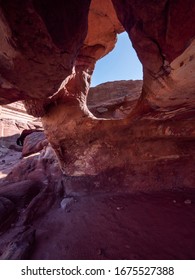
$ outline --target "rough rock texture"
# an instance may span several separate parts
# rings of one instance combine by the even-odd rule
[[[21,260],[28,259],[30,255],[32,252],[35,241],[35,231],[28,228],[25,228],[21,230],[23,231],[17,233],[15,237],[15,240],[10,242],[7,246],[4,252],[1,256],[1,259],[6,260]]]
[[[22,102],[14,102],[14,103],[6,105],[0,106],[0,145],[6,146],[8,148],[11,146],[16,149],[18,148],[16,145],[16,141],[19,136],[20,133],[25,129],[32,129],[39,128],[43,127],[39,119],[35,119],[35,118],[27,114],[27,113]]]
[[[31,134],[27,135],[24,141],[22,153],[22,156],[27,156],[33,154],[42,150],[43,148],[44,147],[48,145],[48,142],[46,138],[45,137],[44,132],[38,131],[40,132],[32,132]]]
[[[102,115],[107,118],[114,118],[118,119],[123,118],[129,115],[129,114],[134,108],[141,94],[143,82],[142,80],[138,80],[134,81],[122,81],[108,82],[89,89],[89,93],[87,99],[87,104],[89,109],[93,114],[94,116],[102,118]]]
[[[80,3],[75,0],[71,1],[58,1],[57,5],[52,1],[18,1],[10,1],[1,1],[1,71],[1,104],[23,99],[36,98],[42,99],[53,94],[59,87],[64,78],[71,73],[75,57],[86,35],[87,29],[87,19],[90,0],[85,0]]]
[[[0,196],[4,197],[11,200],[13,202],[18,206],[24,206],[30,202],[35,195],[36,197],[37,193],[39,193],[40,189],[38,182],[34,181],[35,182],[26,180],[21,182],[10,184],[7,187],[6,184],[3,188],[3,185],[0,190]]]
[[[21,2],[15,1],[2,1],[1,15],[1,35],[2,39],[1,54],[1,103],[8,103],[17,99],[23,99],[28,113],[38,117],[42,117],[45,132],[60,161],[63,172],[68,175],[96,175],[113,168],[122,169],[129,166],[131,161],[140,161],[139,157],[135,160],[125,155],[130,153],[132,148],[128,139],[137,143],[137,135],[130,136],[135,127],[142,127],[142,122],[146,122],[144,136],[153,119],[152,125],[159,131],[159,121],[163,119],[189,121],[193,127],[191,120],[194,108],[194,45],[194,13],[195,5],[193,0],[171,2],[163,0],[157,3],[131,0],[121,2],[97,0],[77,2],[59,1],[54,7],[52,1],[33,1]],[[130,110],[126,119],[117,121],[100,119],[96,118],[89,110],[86,103],[92,74],[96,60],[107,54],[114,47],[116,40],[116,34],[121,32],[125,29],[128,33],[134,47],[143,65],[144,78],[142,92],[136,106]],[[188,129],[184,128],[183,137],[189,138]],[[100,108],[98,117],[103,114],[104,109]],[[175,18],[180,22],[180,28],[176,28],[177,24]],[[122,117],[119,111],[118,118]]]
[[[57,205],[47,213],[44,220],[37,221],[34,226],[37,228],[36,245],[30,259],[70,259],[75,260],[79,259],[106,260],[121,259],[119,260],[140,259],[168,259],[194,259],[195,251],[194,235],[195,231],[194,224],[194,212],[195,214],[194,194],[186,190],[185,194],[180,192],[162,192],[156,193],[131,195],[127,194],[115,193],[102,194],[94,196],[90,195],[78,197],[74,197],[75,201],[67,212],[62,209]],[[184,204],[186,197],[190,197],[193,201],[191,205]]]
[[[165,0],[157,4],[150,1],[146,3],[142,2],[127,1],[114,3],[118,16],[130,37],[143,65],[144,77],[142,93],[135,107],[125,119],[117,121],[104,119],[101,113],[101,119],[95,118],[88,110],[86,106],[86,98],[90,81],[89,74],[90,66],[78,64],[74,74],[65,87],[65,91],[59,94],[55,105],[51,106],[43,118],[43,122],[46,134],[56,152],[61,163],[61,167],[65,174],[74,176],[95,175],[106,172],[112,172],[115,168],[119,171],[113,173],[119,175],[121,169],[124,178],[129,178],[126,184],[132,187],[129,176],[132,165],[141,164],[143,172],[152,172],[154,178],[158,177],[155,173],[161,173],[162,167],[166,169],[167,161],[170,161],[170,174],[175,169],[174,162],[182,162],[185,152],[181,150],[174,153],[171,148],[167,153],[167,145],[173,146],[173,141],[178,142],[178,138],[183,142],[187,141],[187,146],[189,137],[194,138],[193,122],[194,108],[194,61],[193,57],[194,49],[194,43],[193,39],[194,29],[190,27],[185,36],[178,37],[178,29],[175,29],[173,20],[169,20],[175,9],[181,13],[186,12],[186,24],[180,24],[183,29],[194,23],[194,19],[190,14],[194,7],[194,2],[189,1],[187,11],[183,10],[183,5],[180,0],[174,5],[166,5]],[[155,137],[159,139],[159,143],[163,142],[164,156],[157,161],[158,156],[151,147],[151,157],[145,156],[145,161],[139,156],[145,142],[152,138],[151,127],[153,127]],[[166,187],[174,184],[175,176],[165,176],[167,181],[160,184]],[[132,156],[132,145],[137,145],[137,156]],[[181,167],[176,170],[184,178],[181,182],[185,181],[184,171]],[[193,157],[194,152],[191,144],[188,157]],[[167,43],[163,30],[164,26],[167,27]],[[150,182],[149,186],[160,185],[154,182]],[[184,161],[193,162],[185,157]],[[178,131],[178,127],[182,127],[182,131]],[[170,140],[162,142],[162,138]],[[183,127],[184,122],[189,124]],[[193,180],[190,185],[195,185]],[[150,146],[153,147],[153,139]],[[194,168],[192,163],[190,170]],[[122,10],[126,11],[121,15]],[[161,50],[162,43],[163,56]],[[168,43],[171,46],[169,50]],[[169,39],[172,35],[173,39]]]
[[[20,101],[1,106],[0,111],[0,117],[2,118],[16,120],[27,123],[30,125],[31,122],[35,121],[35,118],[27,113],[22,102]]]
[[[15,145],[13,149],[9,148],[6,147],[1,145],[0,148],[0,179],[6,177],[7,175],[12,169],[14,165],[15,164],[17,163],[21,156],[21,150],[20,146],[17,150],[15,147],[16,147]]]
[[[5,225],[8,223],[10,223],[10,219],[12,221],[15,215],[14,213],[16,209],[14,203],[10,200],[3,196],[0,196],[0,231],[2,231],[2,229],[5,229]]]
[[[12,158],[8,148],[2,148],[1,159],[1,167],[2,173],[8,175],[0,177],[0,219],[1,223],[0,228],[1,241],[0,250],[0,259],[25,259],[29,257],[34,247],[35,237],[35,230],[31,228],[32,223],[39,217],[44,215],[56,201],[57,197],[63,195],[63,191],[61,183],[61,178],[62,174],[59,167],[56,157],[52,149],[48,145],[42,146],[42,150],[38,152],[37,150],[37,146],[41,146],[42,141],[46,141],[41,131],[39,137],[37,137],[37,133],[33,133],[27,137],[25,141],[26,143],[23,148],[28,151],[29,156],[22,157],[21,152],[12,151]],[[9,170],[7,166],[10,166]]]
[[[195,3],[191,0],[184,2],[182,0],[176,1],[157,1],[159,2],[149,1],[145,2],[132,0],[120,2],[116,0],[112,0],[118,16],[125,29],[128,33],[139,58],[143,65],[144,79],[143,93],[146,95],[145,98],[149,103],[152,108],[172,106],[183,106],[191,99],[189,106],[194,108],[194,69],[195,65],[194,58],[194,49],[195,21],[192,15],[195,11]],[[178,23],[180,23],[180,28],[177,28]]]
[[[29,154],[18,161],[19,153],[1,146],[1,174],[0,187],[2,194],[0,216],[7,220],[2,229],[0,244],[0,254],[2,259],[39,258],[105,259],[120,258],[134,259],[157,258],[189,258],[194,259],[194,192],[195,183],[194,172],[195,147],[194,143],[195,79],[195,18],[195,0],[159,1],[112,0],[54,1],[38,0],[20,1],[2,0],[0,6],[0,104],[7,104],[17,100],[22,100],[28,113],[36,117],[41,117],[47,140],[31,138],[26,139],[23,156]],[[96,61],[112,50],[115,45],[117,33],[127,31],[135,49],[143,66],[143,86],[139,97],[133,88],[126,97],[124,91],[117,99],[114,93],[111,102],[105,99],[102,105],[101,91],[91,107],[87,103],[90,84]],[[138,194],[134,201],[132,193],[136,191],[150,191],[151,196]],[[61,209],[60,205],[64,205],[64,201],[72,201],[68,208]],[[14,219],[9,219],[10,215],[16,207]],[[14,193],[18,188],[18,196]],[[117,192],[124,193],[124,197]]]
[[[157,192],[129,194],[127,189],[122,189],[113,182],[113,173],[109,178],[109,184],[105,185],[107,173],[102,181],[96,177],[95,183],[93,177],[71,177],[63,176],[59,168],[56,157],[51,147],[47,146],[41,151],[19,160],[7,177],[0,181],[0,218],[2,222],[0,228],[0,259],[98,259],[102,260],[111,259],[194,259],[195,246],[194,239],[195,230],[194,225],[195,203],[195,195],[194,190],[186,189],[175,189],[164,191],[162,189]],[[134,179],[132,183],[139,179],[148,182],[148,173],[144,173],[143,177],[137,176],[138,170],[134,170],[130,175]],[[163,181],[164,169],[162,174],[158,173],[156,180]],[[165,154],[157,147],[158,153]],[[185,178],[191,180],[188,173]],[[148,149],[152,143],[149,142]]]

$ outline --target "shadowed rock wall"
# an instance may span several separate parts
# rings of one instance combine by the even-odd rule
[[[168,187],[193,186],[194,182],[190,172],[193,168],[194,150],[192,143],[194,139],[194,106],[195,74],[194,44],[195,22],[194,18],[195,4],[193,0],[179,1],[137,1],[133,0],[115,1],[106,0],[64,1],[1,1],[1,38],[2,42],[0,61],[1,78],[0,101],[2,105],[19,99],[23,100],[29,114],[37,117],[41,117],[47,138],[56,152],[63,173],[70,176],[102,176],[107,184],[111,183],[131,188],[138,181],[139,188]],[[116,42],[117,34],[125,30],[128,32],[134,47],[143,66],[143,86],[140,96],[129,113],[123,115],[124,119],[116,119],[92,114],[87,105],[87,97],[96,61],[113,49]],[[137,171],[136,181],[133,176]]]

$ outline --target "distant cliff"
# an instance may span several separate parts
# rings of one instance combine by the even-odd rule
[[[15,143],[15,140],[22,131],[22,130],[27,129],[38,128],[41,126],[41,122],[33,117],[27,114],[27,113],[22,102],[17,102],[6,105],[0,106],[0,145],[3,145],[9,147],[9,145]]]
[[[140,96],[142,88],[143,82],[142,80],[123,80],[119,81],[107,82],[94,87],[90,88],[88,97],[87,104],[91,112],[97,117],[105,117],[118,119],[123,118],[131,112]]]

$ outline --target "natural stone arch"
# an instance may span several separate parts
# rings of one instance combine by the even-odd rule
[[[186,93],[186,83],[179,78],[187,71],[186,80],[189,87],[187,99],[193,98],[194,86],[194,81],[191,77],[194,69],[194,44],[193,13],[195,6],[193,0],[171,2],[163,0],[157,3],[130,0],[122,2],[89,0],[83,1],[78,10],[77,0],[69,2],[65,0],[63,8],[59,10],[60,15],[66,13],[68,9],[77,11],[79,15],[79,21],[73,21],[74,27],[74,32],[60,35],[67,37],[66,46],[72,46],[68,50],[64,45],[64,38],[53,38],[53,29],[50,25],[52,5],[48,5],[46,15],[43,10],[45,1],[41,1],[40,7],[35,2],[27,1],[18,6],[17,12],[15,14],[17,1],[2,1],[2,24],[5,34],[1,35],[5,44],[5,37],[9,38],[8,45],[4,44],[2,48],[8,48],[7,57],[2,56],[2,70],[1,103],[8,103],[20,99],[25,100],[25,104],[29,111],[37,116],[41,116],[48,138],[59,157],[62,168],[68,174],[80,173],[85,174],[96,174],[106,169],[111,161],[114,166],[128,166],[129,160],[124,153],[119,161],[113,160],[113,156],[122,152],[123,140],[122,135],[126,130],[128,138],[132,134],[131,127],[146,114],[158,114],[161,109],[184,105]],[[127,31],[143,65],[144,79],[142,94],[135,108],[126,119],[114,121],[95,118],[89,111],[86,105],[86,99],[90,84],[90,78],[93,72],[96,60],[107,54],[114,47],[116,40],[116,34],[123,31]],[[77,159],[85,157],[85,147],[89,140],[91,144],[89,153],[90,169],[87,159],[86,164],[79,167]],[[92,158],[98,158],[98,153],[106,153],[105,165],[97,163]],[[173,19],[177,16],[185,25],[181,25],[181,37]],[[68,17],[68,27],[70,27],[72,18]],[[129,143],[126,139],[124,147]],[[80,40],[73,40],[76,36]],[[102,144],[100,149],[98,140]],[[116,154],[112,152],[116,149]],[[81,167],[80,171],[76,170]]]

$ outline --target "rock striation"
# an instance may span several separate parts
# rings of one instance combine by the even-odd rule
[[[121,81],[109,82],[101,84],[95,87],[90,88],[89,93],[87,99],[87,105],[89,109],[93,114],[95,116],[100,118],[102,117],[120,119],[124,118],[129,115],[134,108],[141,94],[143,82],[142,80],[138,80],[134,81],[130,80],[131,81]]]
[[[10,145],[15,145],[17,139],[24,129],[32,129],[41,128],[42,126],[40,119],[36,119],[32,116],[27,114],[27,113],[23,104],[23,103],[18,101],[18,102],[0,106],[0,145],[2,145],[9,148]]]
[[[18,100],[23,100],[28,113],[36,117],[41,117],[46,136],[57,156],[62,172],[67,176],[79,177],[84,176],[98,176],[103,179],[109,184],[109,180],[113,180],[113,184],[117,184],[123,178],[122,186],[134,189],[134,185],[138,188],[151,188],[192,186],[192,178],[186,181],[186,176],[193,168],[194,149],[192,143],[194,139],[194,98],[195,80],[194,37],[195,33],[194,20],[195,4],[193,0],[181,1],[142,1],[128,0],[124,1],[104,0],[65,1],[53,2],[31,0],[33,1],[1,1],[1,8],[0,36],[2,43],[0,49],[1,54],[0,59],[1,80],[0,85],[0,104],[6,104]],[[139,98],[130,105],[128,98],[110,114],[108,109],[101,105],[94,112],[87,102],[91,78],[97,60],[104,56],[114,48],[117,38],[117,34],[123,31],[127,32],[143,66],[143,84]],[[143,179],[144,183],[139,180],[134,184],[133,175],[129,175],[132,170],[138,170],[148,178],[146,174],[151,174],[150,181]],[[174,183],[178,175],[179,181]],[[165,175],[170,172],[170,176]]]
[[[22,153],[8,149],[0,149],[0,216],[1,224],[0,259],[78,259],[89,258],[108,259],[118,258],[135,259],[151,258],[151,254],[155,258],[170,258],[174,252],[175,258],[187,258],[194,255],[194,246],[188,246],[193,243],[194,233],[193,221],[194,209],[194,192],[188,188],[193,188],[194,134],[194,128],[182,111],[177,112],[177,119],[173,120],[176,112],[147,114],[128,128],[118,130],[114,123],[124,119],[114,120],[117,106],[126,115],[126,108],[130,109],[132,103],[125,102],[128,107],[121,108],[121,101],[125,96],[137,98],[138,94],[135,90],[124,91],[124,97],[118,95],[117,90],[124,83],[114,83],[113,100],[102,102],[102,96],[100,88],[108,88],[107,84],[93,89],[94,100],[99,109],[98,100],[108,111],[101,112],[101,119],[111,121],[106,114],[112,114],[113,121],[103,135],[100,126],[98,131],[93,130],[94,135],[91,143],[84,147],[83,157],[78,165],[73,162],[73,172],[77,172],[74,176],[65,174],[61,172],[56,154],[42,132],[34,132],[25,137]],[[143,240],[152,240],[151,247],[139,256],[137,246],[133,247],[133,252],[120,250],[116,252],[113,248],[121,248],[132,242],[132,246],[139,235],[134,232],[143,232],[139,241],[141,247],[148,248]],[[159,235],[154,234],[164,228],[162,239],[163,244],[157,249],[152,247],[153,240],[159,240]],[[163,249],[168,247],[171,239],[178,240],[169,252]],[[182,250],[177,251],[178,243],[182,239],[184,243]],[[154,222],[158,230],[151,233],[150,229]],[[84,237],[81,243],[74,245],[79,236]],[[72,244],[68,250],[62,250],[62,245]],[[54,250],[53,245],[60,242],[59,250]],[[136,224],[129,226],[129,216]],[[141,191],[141,195],[130,195],[130,193]],[[98,137],[104,141],[97,146]],[[180,230],[186,220],[185,231]],[[85,243],[86,235],[91,242]],[[143,191],[154,191],[144,195]],[[87,229],[79,233],[78,228]],[[165,221],[164,214],[170,218]],[[174,229],[170,228],[170,224],[174,224]],[[96,236],[92,241],[89,236]],[[132,81],[126,83],[132,85]],[[83,175],[78,173],[83,171]],[[120,240],[116,242],[122,236]]]
[[[1,0],[0,5],[0,86],[1,139],[0,154],[0,259],[151,259],[194,259],[195,248],[194,243],[194,189],[195,131],[194,127],[195,99],[195,0],[168,1],[114,0],[22,0]],[[96,62],[112,50],[116,43],[118,34],[126,30],[143,66],[143,81],[124,81],[103,84],[90,89],[91,78]],[[22,101],[28,114],[42,121],[44,132],[32,133],[25,138],[23,147],[16,148],[10,135],[28,128],[34,129],[20,102],[13,110],[10,104],[16,101]],[[2,112],[10,115],[8,120],[2,117]],[[150,191],[150,195],[142,193]]]

